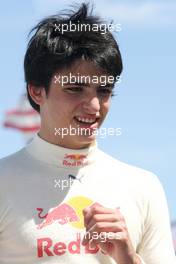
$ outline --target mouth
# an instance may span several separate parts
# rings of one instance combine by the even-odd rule
[[[87,117],[75,116],[74,119],[78,125],[82,127],[82,126],[91,128],[93,129],[97,127],[98,126],[98,122],[100,118],[98,117],[91,117],[93,118]]]

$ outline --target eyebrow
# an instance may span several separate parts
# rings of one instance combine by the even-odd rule
[[[69,83],[65,83],[64,86],[68,86],[66,85],[73,86],[71,85],[75,86],[73,85],[80,86],[90,86],[90,84],[89,83],[81,82],[76,82],[72,83],[68,82]]]
[[[69,83],[65,83],[64,86],[85,86],[83,87],[89,86],[90,88],[90,83],[81,82],[77,82],[71,83],[67,82]],[[99,87],[104,87],[108,88],[108,87],[113,89],[115,84],[115,83],[112,84],[108,83],[105,85],[99,85]],[[97,84],[95,83],[94,83],[95,85]]]

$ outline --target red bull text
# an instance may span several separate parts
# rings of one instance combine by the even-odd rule
[[[81,237],[80,233],[77,233],[76,235],[76,239],[67,243],[67,245],[65,242],[61,241],[54,243],[52,239],[48,237],[41,238],[37,239],[37,248],[38,252],[37,253],[39,258],[46,256],[53,256],[58,255],[56,256],[61,256],[67,253],[72,254],[95,254],[99,251],[99,247],[97,246],[93,248],[91,248],[89,244],[83,246],[81,242]]]
[[[82,166],[83,164],[86,165],[87,161],[87,155],[81,154],[65,154],[63,161],[63,165],[67,167],[73,167]]]

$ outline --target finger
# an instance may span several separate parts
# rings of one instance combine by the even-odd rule
[[[112,249],[113,244],[117,242],[118,240],[122,246],[127,240],[127,236],[124,232],[120,232],[114,233],[108,232],[110,233],[101,233],[98,238],[93,237],[88,241],[89,245],[89,247],[94,248],[97,246],[100,248],[103,253],[103,254],[107,254],[107,252],[111,249]],[[84,242],[83,245],[85,245]]]
[[[87,232],[85,236],[84,237],[83,242],[82,240],[82,245],[85,245],[89,243],[89,244],[91,243],[93,245],[103,242],[105,242],[105,237],[106,237],[105,233],[101,232],[101,233],[96,232],[92,231],[94,232]]]
[[[90,207],[88,207],[83,210],[84,222],[85,225],[87,225],[92,217],[93,215],[98,214],[115,214],[118,216],[116,217],[121,217],[121,212],[120,214],[119,208],[113,209],[107,208],[97,205],[93,205]]]
[[[126,237],[126,233],[124,232],[107,232],[109,233],[105,233],[104,238],[107,242],[111,242],[115,240],[120,240],[121,241],[125,239]]]
[[[92,238],[98,239],[98,236],[102,237],[101,233],[114,232],[121,232],[126,231],[126,227],[123,222],[111,223],[103,222],[101,222],[96,224],[88,230],[87,231],[83,239],[83,244],[87,244]]]
[[[91,239],[89,242],[89,248],[92,249],[96,248],[97,244],[98,246],[99,247],[98,243],[96,243],[96,240],[95,239]]]
[[[103,206],[97,203],[94,203],[88,206],[83,209],[83,215],[85,215],[90,212],[92,208],[98,206],[96,207],[101,207]]]
[[[94,204],[91,206],[87,207],[83,209],[83,215],[86,216],[92,213],[96,213],[105,214],[117,213],[117,208],[113,209],[104,207],[96,204],[94,206]]]
[[[89,239],[89,243],[93,243],[94,241],[94,245],[97,244],[99,244],[107,242],[111,242],[115,240],[118,241],[116,240],[122,241],[127,237],[125,232],[101,232],[97,237],[96,239],[96,237],[92,237],[90,241]]]
[[[116,222],[121,221],[121,220],[120,216],[118,219],[117,216],[118,215],[112,214],[96,214],[92,216],[92,217],[86,225],[86,230],[88,230],[94,225],[99,222],[107,222],[111,223],[112,222]]]

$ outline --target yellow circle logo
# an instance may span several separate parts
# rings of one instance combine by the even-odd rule
[[[83,229],[84,227],[84,223],[83,212],[82,214],[83,209],[89,206],[94,203],[93,201],[88,198],[81,196],[76,196],[78,197],[74,197],[67,201],[67,204],[71,206],[76,212],[79,218],[79,221],[74,222],[70,222],[70,225],[76,228]]]

